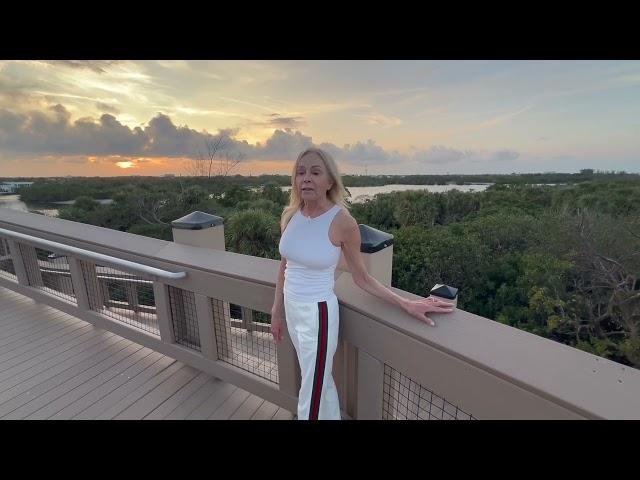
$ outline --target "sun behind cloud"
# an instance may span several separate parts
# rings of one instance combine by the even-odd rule
[[[124,169],[132,168],[134,165],[134,163],[130,161],[124,161],[122,162],[116,162],[116,165],[121,168]]]

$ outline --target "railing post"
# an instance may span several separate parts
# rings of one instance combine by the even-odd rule
[[[139,305],[137,285],[135,282],[131,282],[128,287],[125,288],[125,294],[128,302],[135,314],[139,313]]]
[[[154,296],[156,309],[156,313],[161,340],[166,343],[172,344],[175,343],[175,339],[173,331],[172,324],[170,305],[168,290],[168,286],[161,282],[154,280],[153,285]]]
[[[98,268],[94,263],[92,271],[95,272],[97,289],[96,294],[97,297],[94,299],[96,306],[99,306],[101,311],[103,306],[108,308],[110,300],[110,297],[107,284],[105,279],[98,276]]]
[[[217,346],[214,329],[213,318],[213,311],[210,300],[207,296],[201,294],[195,293],[196,309],[196,313],[199,331],[199,336],[201,349],[201,353],[206,357],[214,360],[218,360]]]
[[[332,373],[338,394],[341,411],[346,411],[347,399],[347,375],[346,377],[347,370],[345,354],[345,342],[340,338],[338,338],[337,347],[333,359],[333,366]]]
[[[83,310],[91,310],[91,307],[89,299],[89,295],[86,283],[84,277],[81,265],[81,261],[77,258],[73,257],[67,257],[73,287],[79,308]]]
[[[181,340],[185,340],[191,343],[195,343],[199,342],[199,338],[194,338],[194,333],[191,329],[186,328],[186,324],[181,325],[185,328],[176,328],[176,323],[179,325],[187,321],[187,310],[185,307],[185,295],[194,295],[194,303],[195,301],[195,292],[186,291],[172,286],[168,287],[170,304],[172,308],[170,312],[172,316],[172,321],[174,340],[179,343]]]
[[[360,223],[359,228],[361,236],[361,246],[360,250],[366,267],[369,274],[383,284],[391,287],[393,252],[393,235],[376,229]],[[336,270],[349,271],[349,269],[343,254],[341,254]]]
[[[18,242],[12,239],[8,238],[7,240],[12,258],[13,265],[16,275],[19,284],[27,286],[29,285],[29,282],[26,267],[23,259],[21,250]]]
[[[253,310],[247,307],[241,306],[242,326],[245,330],[250,333],[254,330],[253,321]]]
[[[360,349],[358,349],[357,366],[357,419],[381,420],[383,412],[384,364]]]
[[[339,339],[337,348],[334,356],[333,371],[333,375],[338,393],[341,409],[345,412],[352,418],[356,418],[357,404],[357,365],[358,349],[347,341]]]
[[[17,242],[13,241],[17,248],[17,256],[21,258],[22,266],[23,266],[26,279],[26,283],[23,285],[30,285],[36,287],[44,285],[40,268],[37,257],[36,247],[25,244],[18,244]]]
[[[217,216],[198,211],[196,211],[171,222],[174,242],[182,244],[225,251],[224,222],[222,217]],[[222,326],[216,331],[219,336],[218,341],[230,350],[233,344],[227,338],[226,322],[231,326],[231,320],[229,303],[225,301],[222,304],[222,308],[215,307],[212,316],[214,323]],[[216,342],[214,329],[213,341]],[[216,358],[218,358],[218,351],[216,351]]]
[[[277,358],[279,385],[279,390],[289,394],[298,398],[300,388],[301,376],[297,355],[293,344],[290,338],[286,326],[283,330],[283,338],[277,345]]]
[[[80,265],[84,276],[84,280],[87,286],[87,290],[89,302],[89,309],[98,312],[102,312],[102,308],[107,306],[106,302],[110,295],[104,291],[102,279],[98,277],[98,268],[95,263],[81,260]]]

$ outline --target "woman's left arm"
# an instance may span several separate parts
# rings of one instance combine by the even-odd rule
[[[365,291],[377,297],[397,305],[408,313],[434,327],[436,323],[426,315],[427,312],[442,313],[449,313],[453,311],[453,306],[446,302],[431,297],[419,300],[411,300],[400,296],[395,293],[369,274],[360,251],[361,243],[361,238],[358,224],[351,215],[347,214],[340,219],[340,234],[342,246],[342,251],[355,283]]]

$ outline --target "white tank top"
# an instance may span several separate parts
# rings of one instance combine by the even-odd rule
[[[335,270],[340,258],[341,248],[334,245],[329,238],[329,228],[335,216],[340,210],[339,205],[335,205],[326,212],[315,218],[306,217],[298,210],[291,218],[280,240],[279,247],[280,255],[287,259],[283,291],[286,296],[294,301],[307,302],[314,302],[325,301],[333,295]]]

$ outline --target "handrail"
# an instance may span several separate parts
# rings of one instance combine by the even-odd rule
[[[0,228],[0,234],[14,239],[27,241],[41,246],[51,248],[63,252],[75,255],[80,255],[93,260],[105,262],[125,268],[140,273],[166,279],[181,279],[187,276],[186,272],[171,272],[153,267],[130,261],[67,245],[12,231]]]

